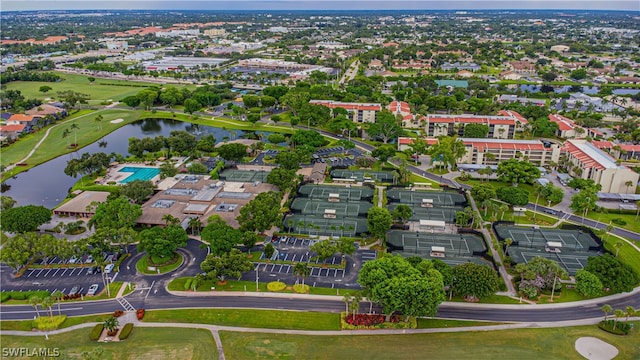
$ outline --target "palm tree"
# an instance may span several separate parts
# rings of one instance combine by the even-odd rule
[[[293,272],[298,276],[302,278],[302,284],[304,288],[304,279],[310,275],[311,271],[312,270],[308,267],[307,263],[301,262],[299,262],[294,265]]]
[[[77,131],[79,128],[79,126],[75,123],[74,123],[70,126],[70,130],[74,130],[74,147],[76,147],[78,146],[77,139]]]
[[[101,130],[101,123],[103,119],[103,116],[101,115],[97,115],[99,116],[96,116],[94,120],[95,120],[95,123],[96,121],[98,125],[98,129]]]
[[[118,330],[119,324],[118,319],[114,317],[109,317],[104,323],[104,328],[106,328],[108,333],[114,335],[114,333]]]
[[[624,321],[628,322],[630,317],[636,314],[636,309],[632,306],[626,306],[625,310],[626,316],[626,320]]]
[[[56,300],[58,306],[59,314],[60,315],[61,315],[60,304],[60,300],[62,300],[64,296],[64,294],[59,290],[55,290],[51,295],[52,298]]]
[[[623,245],[622,241],[619,241],[615,243],[614,246],[616,249],[616,257],[618,256],[619,250]],[[610,224],[607,228],[607,230],[609,226],[611,226]]]
[[[601,309],[605,314],[604,321],[606,322],[608,314],[612,312],[613,310],[613,308],[608,304],[604,304]]]
[[[354,317],[356,316],[354,315],[358,312],[360,303],[362,300],[362,295],[358,292],[359,293],[354,293],[351,298],[352,302],[351,303],[351,309],[353,312]]]
[[[505,249],[505,254],[507,253],[509,246],[510,246],[514,243],[513,242],[512,238],[507,238],[504,240],[505,246],[506,244]]]
[[[342,299],[345,304],[345,318],[349,311],[349,305],[352,299],[352,296],[350,292],[348,292],[343,295],[343,299]]]
[[[174,225],[179,225],[180,223],[180,219],[170,214],[166,214],[162,216],[162,220],[165,221],[165,225],[167,226]]]
[[[67,138],[67,147],[70,147],[70,138],[68,138],[71,133],[69,129],[64,129],[63,133],[62,134],[62,139]]]
[[[41,303],[43,308],[47,308],[49,311],[50,317],[53,317],[53,312],[52,307],[54,304],[54,300],[53,298],[49,296],[50,297],[43,297]]]
[[[193,236],[196,229],[198,229],[199,230],[202,226],[203,225],[200,219],[196,217],[192,218],[191,218],[188,223],[188,226],[191,230]]]
[[[36,295],[32,295],[28,300],[30,305],[32,305],[36,311],[38,317],[40,317],[38,307],[38,305],[40,305],[43,299]]]
[[[502,221],[504,217],[505,213],[505,212],[509,210],[509,206],[505,204],[501,204],[499,207],[500,212],[501,210],[501,215],[500,220]]]
[[[625,316],[625,311],[620,309],[616,309],[614,312],[614,317],[615,317],[613,329],[614,329],[615,331],[618,320],[619,319]]]

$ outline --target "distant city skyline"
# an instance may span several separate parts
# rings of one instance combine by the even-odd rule
[[[522,1],[500,0],[436,1],[378,1],[356,0],[347,1],[323,0],[282,0],[278,1],[262,0],[254,0],[218,1],[214,0],[164,1],[145,0],[129,1],[79,0],[7,0],[2,2],[2,11],[31,10],[439,10],[613,10],[636,11],[640,12],[640,1],[636,0],[591,1],[571,0],[540,0],[536,1],[528,0]]]

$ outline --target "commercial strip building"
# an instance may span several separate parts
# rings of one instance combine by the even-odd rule
[[[238,60],[238,67],[260,71],[260,70],[278,72],[284,72],[289,75],[294,79],[303,79],[309,76],[312,72],[317,71],[324,72],[328,74],[333,73],[334,69],[318,65],[302,64],[290,61],[257,58]]]
[[[601,191],[607,193],[635,193],[636,188],[640,175],[627,167],[620,165],[608,154],[593,144],[583,140],[567,140],[561,150],[562,154],[566,157],[570,175],[584,179],[590,179],[602,186]]]
[[[330,109],[339,108],[345,109],[349,114],[352,121],[359,123],[374,123],[376,119],[376,113],[382,110],[381,104],[375,103],[357,103],[343,102],[328,100],[312,100],[308,103],[323,106],[330,108]]]

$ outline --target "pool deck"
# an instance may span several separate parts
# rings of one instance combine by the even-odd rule
[[[159,168],[165,161],[156,160],[158,161],[141,162],[112,163],[107,169],[106,176],[96,179],[96,184],[106,185],[113,181],[118,185],[124,185],[121,181],[129,177],[133,173],[129,172],[121,172],[122,169],[127,167],[150,168]],[[186,157],[174,157],[172,160],[177,168],[181,166],[186,162]],[[157,175],[150,180],[156,185],[160,182],[160,177]]]

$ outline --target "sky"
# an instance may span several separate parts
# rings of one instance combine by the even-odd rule
[[[498,10],[536,9],[545,10],[628,10],[640,12],[640,0],[529,0],[515,1],[511,0],[419,1],[389,0],[385,1],[371,0],[352,0],[346,1],[324,0],[282,0],[278,1],[264,0],[178,0],[174,1],[142,0],[127,1],[115,0],[110,1],[106,0],[1,0],[0,5],[0,11],[29,10],[86,10],[103,9],[110,10],[114,9],[173,10],[481,10],[485,9]]]

